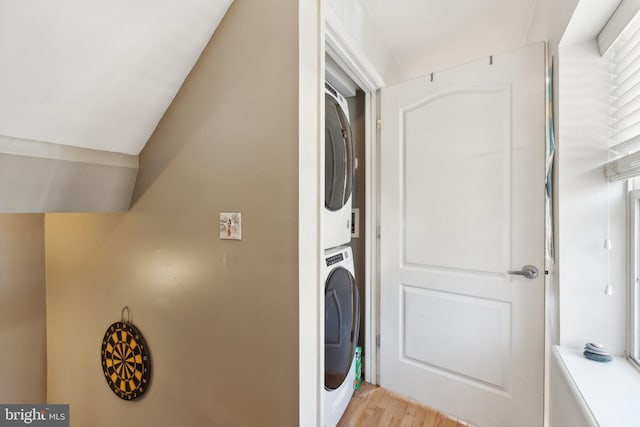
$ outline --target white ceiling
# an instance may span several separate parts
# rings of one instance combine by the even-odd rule
[[[223,17],[233,0],[113,0],[106,2],[91,0],[40,0],[22,1],[0,0],[0,136],[39,141],[137,155],[142,149]],[[405,78],[411,78],[490,54],[504,51],[524,45],[536,0],[361,0]]]
[[[410,78],[441,70],[486,55],[507,51],[525,44],[536,0],[454,0],[450,1],[434,0],[361,0],[389,48],[405,78]]]
[[[0,135],[17,138],[137,155],[142,149],[223,17],[233,0],[112,0],[108,1],[82,0],[38,0],[22,1],[0,0]]]

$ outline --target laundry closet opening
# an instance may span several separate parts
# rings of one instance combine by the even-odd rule
[[[333,427],[337,424],[360,381],[370,377],[363,359],[370,357],[367,350],[363,353],[367,343],[367,280],[367,225],[365,220],[367,212],[367,111],[366,104],[368,96],[330,56],[325,55],[325,135],[324,148],[325,158],[323,243],[322,282],[325,287],[324,310],[324,425]]]
[[[365,304],[365,260],[366,226],[365,222],[366,208],[366,179],[367,167],[366,163],[365,136],[366,117],[365,112],[365,93],[336,63],[328,54],[325,58],[325,81],[338,91],[347,101],[353,147],[354,165],[352,187],[351,239],[349,244],[352,248],[356,283],[359,292],[360,302],[360,332],[358,340],[358,346],[364,347],[365,332],[364,328],[365,320],[364,310]]]

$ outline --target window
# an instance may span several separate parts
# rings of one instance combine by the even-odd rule
[[[628,247],[628,271],[627,275],[628,287],[628,310],[627,355],[640,368],[640,292],[638,288],[640,276],[640,57],[640,20],[639,7],[631,2],[623,1],[599,36],[598,41],[602,53],[608,55],[611,62],[611,110],[609,151],[611,159],[605,167],[605,173],[609,181],[627,181],[624,187],[628,189],[628,218],[627,225]]]

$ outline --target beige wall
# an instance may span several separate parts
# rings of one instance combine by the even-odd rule
[[[46,403],[46,373],[45,273],[44,268],[44,223],[42,214],[19,215],[13,214],[1,214],[0,220],[0,403]]]
[[[48,396],[50,403],[71,403],[71,426],[254,426],[294,426],[298,424],[298,138],[298,52],[297,2],[290,0],[236,0],[141,155],[139,178],[131,212],[123,214],[49,214],[45,219],[47,260],[48,312]],[[124,402],[112,393],[102,375],[99,356],[102,335],[111,323],[120,320],[121,307],[129,305],[135,325],[142,331],[151,350],[153,365],[152,383],[147,394],[137,402]],[[218,213],[242,212],[243,241],[221,241],[218,237]]]
[[[63,145],[55,143],[27,140],[0,135],[0,212],[5,213],[83,212],[106,212],[125,211],[129,209],[138,171],[138,156]]]

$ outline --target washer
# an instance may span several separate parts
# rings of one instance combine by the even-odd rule
[[[324,217],[325,229],[323,238],[324,250],[351,243],[351,220],[354,167],[354,157],[352,135],[347,101],[333,86],[325,82],[325,202]]]
[[[360,314],[358,289],[355,281],[352,251],[350,247],[338,247],[325,252],[323,267],[323,277],[325,281],[325,372],[324,405],[325,427],[335,427],[342,416],[354,392],[355,370],[355,353],[359,331]]]

